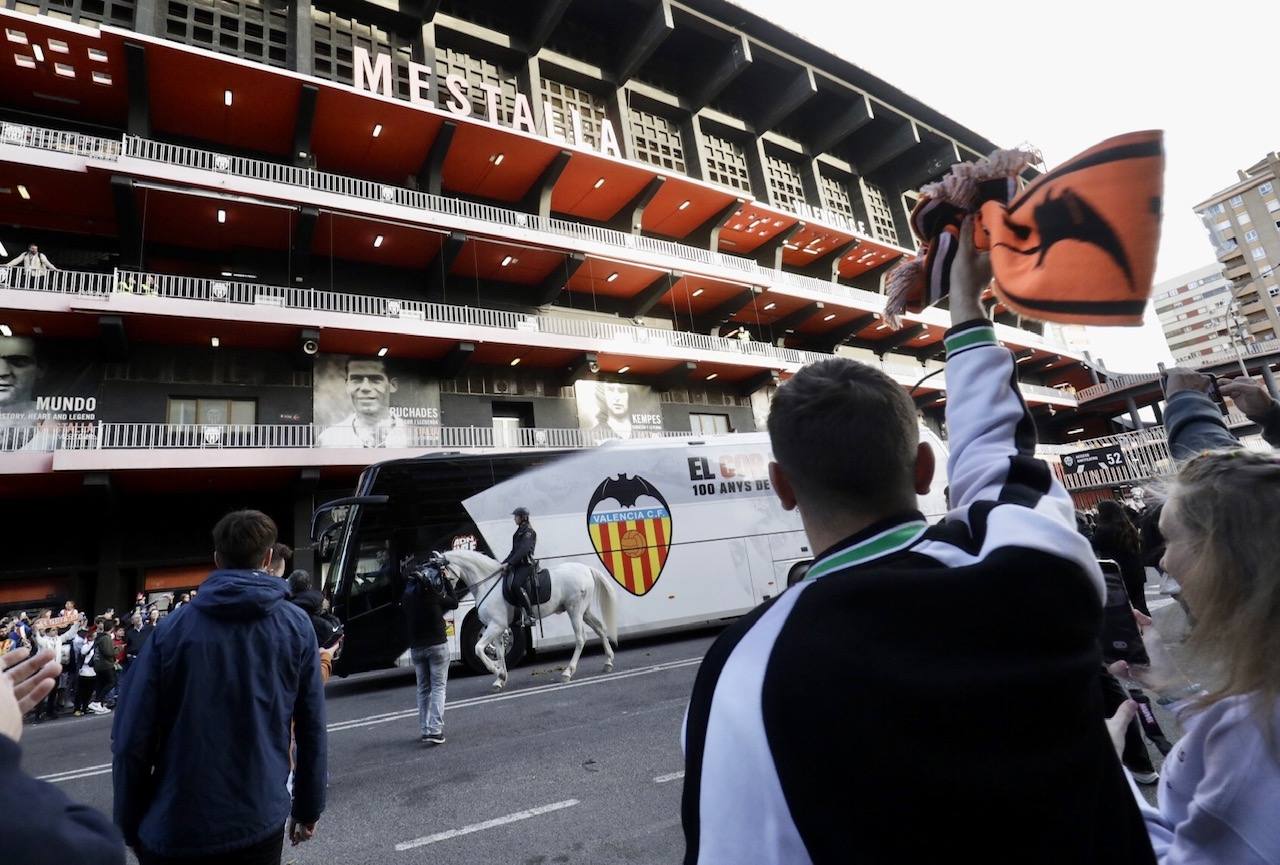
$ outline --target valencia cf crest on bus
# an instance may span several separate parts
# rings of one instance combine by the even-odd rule
[[[643,596],[656,584],[667,559],[671,544],[672,522],[670,509],[662,493],[642,477],[620,474],[615,478],[607,478],[594,491],[587,510],[587,525],[593,546],[606,569],[624,589],[636,596]]]

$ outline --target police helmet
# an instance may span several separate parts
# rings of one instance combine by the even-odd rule
[[[523,506],[519,506],[513,510],[512,515],[515,516],[527,518],[531,515],[527,508]]]

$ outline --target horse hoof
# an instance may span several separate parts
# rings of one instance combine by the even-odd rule
[[[495,680],[492,684],[492,689],[496,691],[504,689],[503,688],[506,683],[500,680]]]
[[[611,673],[615,666],[611,663],[606,663],[603,669],[603,673]]]
[[[560,677],[562,682],[566,683],[571,681],[573,674],[565,670]]]

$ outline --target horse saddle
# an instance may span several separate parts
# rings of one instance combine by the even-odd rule
[[[528,594],[530,602],[534,605],[547,603],[551,595],[551,581],[549,571],[543,568],[537,568],[535,576],[531,581],[528,577],[531,567],[523,566],[515,579],[511,580],[509,584],[504,586],[504,595],[509,604],[513,606],[518,606],[516,586],[523,587]]]

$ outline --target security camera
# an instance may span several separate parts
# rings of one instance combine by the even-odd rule
[[[302,351],[307,355],[315,356],[319,351],[319,343],[314,339],[307,339],[302,342]]]

